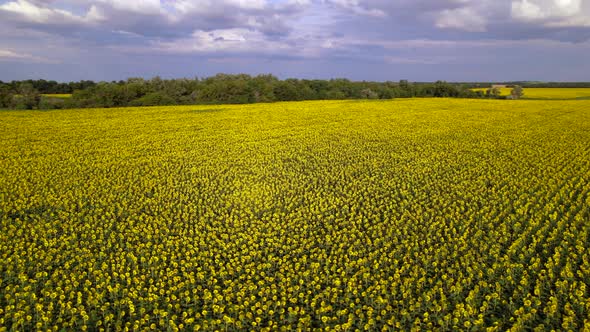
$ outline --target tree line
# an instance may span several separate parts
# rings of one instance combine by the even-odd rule
[[[523,88],[590,88],[590,82],[551,82],[529,81],[511,81],[507,82],[495,82],[494,84],[500,85],[504,85],[509,88],[511,88],[515,86],[519,86]],[[465,86],[471,88],[486,88],[490,86],[490,82],[463,82],[461,83],[457,83]]]
[[[20,85],[25,84],[30,85],[41,94],[70,94],[77,90],[83,90],[89,87],[96,85],[97,83],[89,80],[85,80],[77,82],[72,82],[62,83],[52,80],[48,81],[43,79],[37,80],[28,80],[7,82],[5,83],[0,80],[0,85],[6,85],[10,90],[17,91]]]
[[[43,109],[144,106],[195,104],[239,104],[265,102],[313,100],[360,99],[381,99],[425,97],[478,98],[505,98],[491,91],[471,91],[469,85],[439,81],[432,83],[414,83],[404,80],[397,82],[385,82],[351,81],[347,79],[316,80],[298,79],[281,80],[272,75],[251,76],[246,74],[229,75],[225,73],[202,79],[164,79],[157,77],[151,79],[131,78],[124,81],[100,82],[85,81],[66,83],[41,80],[15,81],[8,83],[0,82],[0,108],[23,109]],[[71,98],[60,98],[45,94],[73,93]]]

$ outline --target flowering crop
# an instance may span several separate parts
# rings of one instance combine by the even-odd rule
[[[522,98],[527,99],[590,99],[590,88],[524,88],[523,90],[524,94]],[[501,96],[507,96],[511,94],[512,88],[499,88]],[[476,88],[472,91],[481,91],[485,93],[489,88]]]
[[[512,88],[497,88],[499,91],[501,96],[507,96],[511,94]],[[480,91],[485,93],[491,88],[475,88],[470,90],[474,91]],[[531,88],[527,88],[526,91],[527,91]]]
[[[59,98],[65,98],[65,99],[73,97],[72,96],[72,94],[41,94],[46,97]]]
[[[544,99],[575,99],[590,98],[590,88],[524,88],[525,93],[524,98]]]
[[[0,112],[0,330],[305,330],[316,329],[342,331],[365,330],[589,330],[590,322],[590,101],[516,101],[433,99],[412,99],[389,101],[332,101],[226,106],[193,106],[80,110]]]

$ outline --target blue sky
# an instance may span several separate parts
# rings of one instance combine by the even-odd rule
[[[134,77],[192,78],[224,73],[273,74],[281,78],[329,78],[342,77],[355,80],[468,81],[500,81],[515,80],[590,81],[590,0],[158,0],[103,0],[95,1],[73,0],[0,0],[0,80],[49,79],[61,81],[80,80],[116,80]]]

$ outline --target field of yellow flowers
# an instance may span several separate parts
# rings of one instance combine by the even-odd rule
[[[309,330],[344,331],[365,330],[590,330],[590,101],[517,101],[434,99],[408,99],[389,101],[334,101],[241,105],[0,112],[0,330],[106,330],[163,331],[194,330]]]
[[[590,88],[527,88],[529,87],[523,89],[524,95],[521,97],[524,99],[553,99],[557,100],[578,99],[590,99]],[[511,94],[512,88],[499,88],[500,94],[502,96],[507,96]],[[472,91],[481,91],[485,93],[490,88],[476,88]]]
[[[72,94],[43,94],[41,95],[47,97],[56,98],[67,99],[72,97]]]
[[[523,90],[525,94],[524,94],[523,98],[538,99],[590,99],[590,88],[527,88]]]

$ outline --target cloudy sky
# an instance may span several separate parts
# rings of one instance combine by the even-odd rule
[[[590,0],[142,0],[0,0],[0,80],[40,78],[64,81],[88,79],[95,80],[116,80],[131,77],[203,77],[220,73],[271,73],[280,77],[315,78],[343,77],[355,80],[393,80],[430,81],[440,79],[451,81],[492,81],[523,80],[590,81]]]

